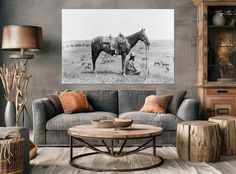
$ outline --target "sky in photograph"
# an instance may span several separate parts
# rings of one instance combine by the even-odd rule
[[[62,9],[62,41],[75,40],[90,40],[97,36],[107,36],[111,34],[112,36],[116,36],[120,33],[127,36],[139,31],[144,27],[146,34],[150,41],[151,40],[167,39],[174,40],[174,10],[172,9],[114,9]]]

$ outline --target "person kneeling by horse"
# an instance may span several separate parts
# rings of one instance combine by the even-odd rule
[[[134,63],[135,57],[135,53],[133,52],[131,52],[129,60],[126,62],[125,67],[125,74],[128,75],[138,75],[142,72],[138,70],[137,69],[135,66],[135,61]]]

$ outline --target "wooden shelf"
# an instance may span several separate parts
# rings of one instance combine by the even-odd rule
[[[208,28],[215,29],[221,29],[230,28],[228,29],[236,28],[236,26],[234,25],[224,25],[220,26],[214,25],[208,25]]]
[[[234,82],[224,82],[226,83],[218,82],[209,82],[206,84],[195,84],[195,86],[205,88],[236,88],[236,81]]]
[[[209,48],[225,48],[223,47],[228,48],[235,48],[236,46],[236,45],[232,46],[211,46],[213,45],[209,46]]]

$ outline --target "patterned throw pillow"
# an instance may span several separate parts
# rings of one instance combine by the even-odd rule
[[[165,113],[169,102],[172,98],[172,96],[170,95],[163,95],[161,96],[151,95],[147,97],[146,96],[145,102],[143,106],[140,111],[143,112],[160,113]]]
[[[84,92],[78,91],[75,91],[71,92],[66,92],[62,93],[59,97],[63,107],[65,113],[71,113],[84,112],[93,111],[93,109],[91,105],[90,105]]]

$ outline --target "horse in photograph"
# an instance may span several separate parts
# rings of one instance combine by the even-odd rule
[[[103,51],[113,56],[114,55],[121,55],[122,61],[122,70],[124,77],[125,75],[125,73],[124,68],[126,56],[128,55],[130,51],[136,44],[139,40],[145,43],[147,49],[149,47],[150,43],[145,33],[145,29],[141,29],[141,31],[135,33],[129,36],[123,38],[125,39],[121,42],[118,41],[119,37],[118,39],[119,36],[115,38],[107,37],[103,36],[99,36],[93,39],[92,38],[91,45],[92,58],[93,68],[93,72],[95,71],[96,65],[96,61],[100,53]],[[115,51],[117,50],[112,49],[111,44],[111,42],[105,42],[103,41],[107,38],[110,38],[110,41],[115,41],[118,45],[118,52]]]

